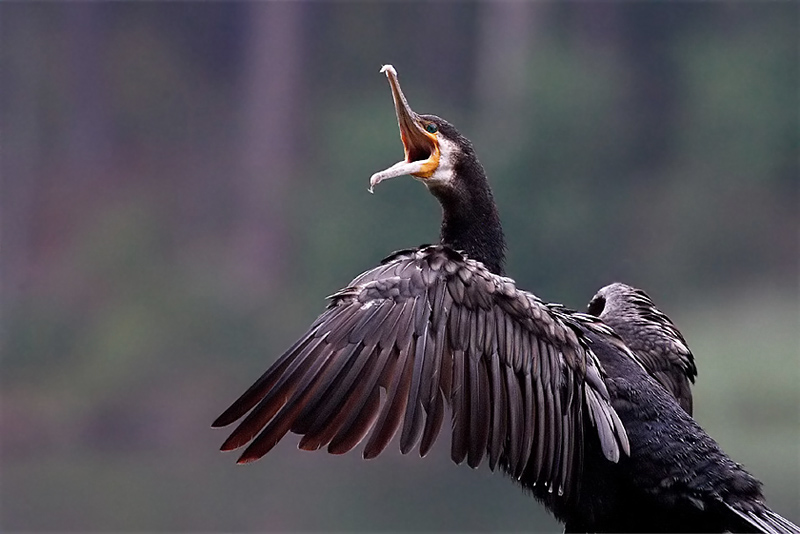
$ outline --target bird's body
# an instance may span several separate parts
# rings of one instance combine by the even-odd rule
[[[490,187],[470,143],[443,119],[410,111],[393,69],[387,65],[406,159],[371,177],[371,185],[407,173],[422,181],[441,203],[443,212],[441,243],[397,252],[332,296],[328,308],[267,372],[213,423],[220,427],[245,417],[222,446],[225,451],[248,445],[238,461],[245,463],[262,457],[289,431],[301,435],[300,448],[345,453],[366,439],[364,458],[376,457],[399,431],[403,454],[417,447],[424,456],[438,435],[449,407],[452,419],[451,459],[476,467],[486,460],[492,469],[499,467],[531,492],[573,531],[710,531],[759,529],[764,532],[800,531],[765,507],[758,482],[732,461],[655,379],[653,363],[636,355],[608,325],[598,318],[545,303],[503,276],[504,239]]]
[[[753,531],[756,527],[743,521],[734,510],[757,515],[766,513],[760,483],[725,454],[714,440],[677,404],[668,391],[664,388],[635,361],[613,347],[609,347],[602,335],[590,334],[596,354],[606,373],[605,381],[613,406],[623,423],[630,442],[630,454],[622,457],[616,465],[604,460],[591,439],[588,443],[579,502],[561,511],[559,503],[554,503],[554,510],[570,532],[689,532]]]

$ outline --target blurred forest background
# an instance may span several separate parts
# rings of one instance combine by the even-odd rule
[[[508,235],[510,276],[542,298],[582,309],[598,288],[617,279],[645,288],[682,329],[697,358],[696,418],[730,455],[762,480],[773,508],[800,523],[800,310],[798,290],[800,199],[799,9],[797,2],[547,2],[137,3],[3,3],[0,7],[0,98],[2,146],[2,322],[0,526],[5,531],[482,531],[561,530],[542,508],[501,475],[450,464],[447,438],[426,459],[398,454],[396,444],[377,460],[298,451],[291,435],[268,457],[244,468],[216,450],[227,434],[209,425],[325,307],[324,298],[393,250],[437,240],[440,208],[422,186],[410,179],[396,179],[367,194],[369,176],[403,157],[389,90],[379,66],[394,63],[413,109],[444,116],[472,139],[492,181]]]

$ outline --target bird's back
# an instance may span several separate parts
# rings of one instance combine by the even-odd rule
[[[623,422],[631,442],[630,456],[620,458],[618,465],[602,460],[596,440],[588,435],[580,501],[566,515],[566,530],[576,532],[631,532],[636,531],[691,532],[754,531],[753,524],[744,520],[740,515],[760,517],[768,512],[759,482],[725,454],[717,444],[638,363],[613,346],[602,336],[590,333],[596,353],[608,375],[606,380],[613,406]]]

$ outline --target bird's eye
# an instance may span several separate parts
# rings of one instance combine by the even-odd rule
[[[606,303],[606,299],[602,296],[597,296],[588,304],[588,314],[598,317],[601,315],[604,310]]]
[[[438,127],[434,123],[430,123],[425,126],[425,129],[427,132],[432,134],[437,132],[438,131]]]

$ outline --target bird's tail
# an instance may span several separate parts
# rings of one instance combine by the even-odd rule
[[[727,505],[728,509],[736,514],[749,527],[746,531],[753,531],[765,534],[800,534],[800,528],[789,520],[774,512],[766,507],[759,511],[752,510],[748,511],[740,510],[733,506]],[[737,531],[734,527],[731,532]]]

